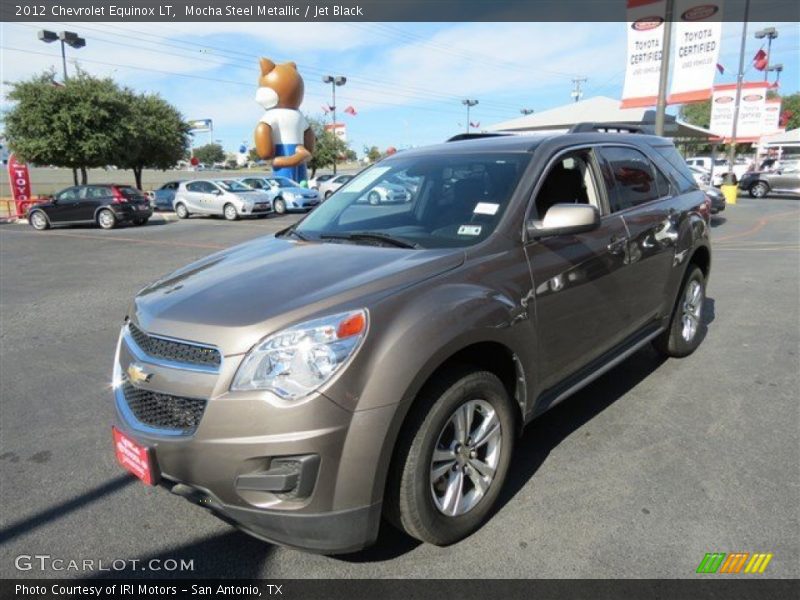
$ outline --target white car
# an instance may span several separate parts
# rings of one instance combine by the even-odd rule
[[[397,204],[407,202],[411,200],[411,195],[407,189],[400,185],[389,182],[384,182],[370,189],[366,197],[366,201],[371,205],[386,204]]]
[[[320,183],[318,188],[320,196],[324,199],[326,199],[343,185],[351,180],[355,175],[339,175],[324,182]]]
[[[702,187],[710,185],[711,181],[711,177],[709,172],[699,167],[689,165],[689,169],[699,187],[703,188]]]
[[[320,197],[317,190],[305,188],[293,180],[285,177],[257,175],[240,178],[239,181],[253,188],[268,194],[272,200],[274,211],[279,214],[283,214],[287,212],[297,210],[308,211],[320,204]]]
[[[686,163],[691,167],[701,168],[711,175],[711,184],[718,187],[722,185],[727,174],[731,171],[728,160],[724,158],[719,158],[713,159],[713,174],[712,171],[712,158],[708,156],[686,158]],[[751,170],[751,162],[744,158],[738,158],[735,162],[732,171],[737,183],[747,171]]]
[[[272,198],[269,194],[262,192],[233,179],[209,179],[207,180],[193,180],[180,183],[173,202],[173,207],[178,217],[184,219],[194,214],[201,215],[221,215],[231,222],[243,216],[253,216],[264,217],[273,212]]]

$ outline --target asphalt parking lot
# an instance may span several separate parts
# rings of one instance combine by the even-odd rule
[[[800,577],[800,393],[800,199],[741,199],[713,222],[714,255],[705,314],[709,333],[699,350],[688,359],[663,361],[647,348],[535,422],[520,440],[499,510],[477,534],[449,548],[419,545],[384,525],[377,545],[354,556],[329,557],[307,554],[258,542],[165,490],[148,488],[122,472],[113,459],[110,430],[113,409],[109,384],[115,341],[129,301],[139,289],[161,275],[209,253],[282,228],[296,216],[237,222],[200,218],[106,231],[87,227],[36,232],[23,224],[0,224],[0,481],[0,577],[88,576],[77,571],[16,571],[15,556],[45,554],[65,559],[194,559],[193,577],[461,577],[690,578],[706,552],[773,552],[767,577]],[[124,572],[133,576],[165,576],[161,573]]]

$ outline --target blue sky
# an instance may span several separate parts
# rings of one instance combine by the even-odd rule
[[[263,110],[254,102],[259,56],[296,61],[306,82],[306,97],[302,109],[309,114],[322,117],[321,105],[330,101],[330,87],[321,82],[322,74],[347,75],[349,83],[337,89],[337,105],[340,111],[350,104],[359,112],[356,117],[338,114],[347,124],[351,145],[359,154],[365,145],[404,147],[434,143],[464,129],[466,117],[461,98],[479,99],[470,119],[483,125],[518,117],[521,107],[542,111],[571,101],[572,77],[585,77],[584,98],[601,94],[619,99],[624,77],[626,34],[625,23],[178,23],[76,23],[0,24],[0,81],[13,81],[52,66],[61,71],[59,47],[38,42],[35,35],[39,28],[75,31],[87,39],[87,47],[77,51],[68,48],[68,69],[74,69],[74,60],[92,74],[107,75],[137,90],[157,92],[177,106],[187,118],[213,118],[215,125],[214,135],[197,134],[198,145],[219,138],[227,150],[234,150],[243,142],[251,144],[252,131]],[[783,63],[782,94],[800,90],[800,25],[793,23],[749,23],[746,56],[748,61],[762,44],[751,33],[765,25],[777,26],[780,35],[773,45],[772,62]],[[742,23],[724,23],[720,60],[727,72],[717,76],[717,83],[735,82]],[[745,80],[764,78],[761,73],[749,68]]]

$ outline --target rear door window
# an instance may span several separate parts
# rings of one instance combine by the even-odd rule
[[[624,147],[604,147],[599,150],[610,167],[613,189],[609,189],[610,195],[609,199],[611,211],[616,212],[640,205],[655,200],[660,197],[659,189],[656,182],[655,169],[647,157],[636,149]]]
[[[673,145],[654,146],[655,151],[670,165],[670,173],[680,193],[686,193],[698,189],[697,184],[692,174],[687,165],[688,161],[684,161],[676,149]],[[698,164],[694,160],[692,164]]]

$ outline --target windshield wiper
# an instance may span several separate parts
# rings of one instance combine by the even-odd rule
[[[376,241],[390,244],[397,247],[415,249],[423,248],[420,244],[413,242],[388,234],[380,232],[350,232],[348,233],[340,233],[322,234],[318,237],[322,239],[354,241]]]
[[[283,230],[276,233],[276,237],[277,236],[293,235],[302,241],[311,241],[308,237],[296,230],[296,226],[291,226],[288,228]]]

